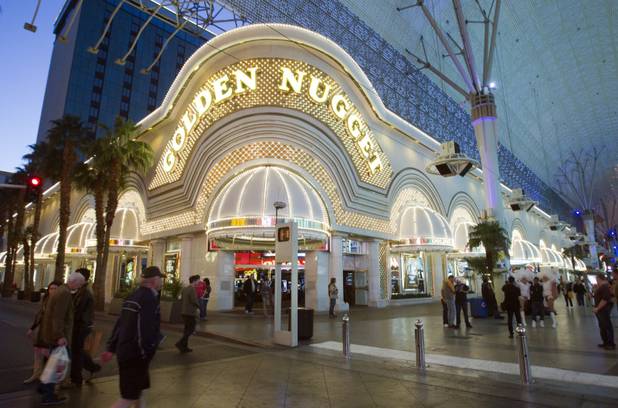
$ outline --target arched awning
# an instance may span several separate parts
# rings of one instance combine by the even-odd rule
[[[110,247],[126,247],[141,246],[136,244],[141,240],[139,229],[139,217],[136,209],[134,208],[123,207],[116,210],[114,219],[110,233]],[[86,240],[86,247],[91,249],[96,247],[96,231],[95,224],[92,224],[88,231],[88,237]]]
[[[53,256],[55,256],[57,248],[58,232],[54,232],[46,235],[39,239],[35,245],[34,254],[36,260],[42,260],[49,259]]]
[[[461,221],[455,225],[452,231],[453,235],[453,242],[454,252],[448,255],[451,257],[461,258],[474,257],[484,257],[486,252],[484,247],[482,244],[478,247],[470,249],[468,246],[469,236],[469,231],[476,225],[469,221]]]
[[[87,239],[91,232],[94,228],[94,224],[90,222],[82,222],[71,225],[67,229],[67,239],[65,251],[67,254],[80,255],[86,255]]]
[[[514,238],[511,245],[510,251],[510,261],[511,265],[522,265],[530,263],[542,263],[542,257],[539,248],[530,242],[520,238]]]
[[[572,264],[571,258],[563,254],[561,254],[561,256],[563,263],[562,268],[566,270],[573,271],[574,269],[573,262]]]
[[[392,250],[403,251],[449,251],[453,249],[453,244],[452,233],[449,225],[445,218],[435,211],[429,208],[417,206],[408,206],[402,210],[399,225],[397,242],[392,245]]]
[[[280,222],[294,221],[298,224],[299,247],[306,249],[326,249],[329,235],[328,216],[324,205],[317,191],[301,177],[283,168],[272,166],[261,166],[243,172],[230,181],[221,189],[212,203],[207,226],[208,238],[211,244],[220,249],[269,249],[274,247],[274,235],[277,215]],[[285,202],[285,207],[275,211],[274,202]]]
[[[563,267],[563,260],[561,254],[547,247],[540,248],[541,260],[540,264],[543,266],[550,266],[559,268]]]
[[[587,269],[586,264],[582,260],[578,258],[574,258],[575,260],[574,270],[580,272],[585,272]]]

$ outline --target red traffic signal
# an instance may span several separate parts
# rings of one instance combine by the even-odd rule
[[[35,176],[31,176],[28,181],[28,183],[31,187],[36,188],[40,187],[42,185],[42,181],[40,177]]]

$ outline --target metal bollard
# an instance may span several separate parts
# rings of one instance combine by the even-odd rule
[[[517,336],[518,352],[518,360],[520,371],[520,377],[521,383],[525,385],[529,385],[533,383],[530,370],[527,339],[526,331],[525,327],[521,324],[519,324],[516,329]]]
[[[416,364],[417,368],[423,370],[426,368],[425,355],[424,330],[423,323],[419,318],[415,323],[415,336]]]
[[[349,317],[347,313],[342,318],[343,323],[342,328],[342,347],[344,358],[350,359],[351,355],[350,346],[350,334]]]

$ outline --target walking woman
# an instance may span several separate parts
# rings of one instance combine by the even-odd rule
[[[41,302],[41,306],[35,317],[33,324],[27,332],[27,336],[33,339],[34,353],[34,363],[32,376],[24,381],[24,384],[29,384],[39,379],[44,367],[44,359],[49,356],[49,348],[42,339],[42,335],[41,324],[50,298],[56,290],[62,283],[57,281],[53,281],[48,286],[44,296]]]

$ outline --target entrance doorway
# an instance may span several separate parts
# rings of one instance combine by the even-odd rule
[[[343,272],[343,278],[344,302],[348,303],[350,306],[363,305],[368,305],[368,290],[367,271],[358,270],[352,271],[348,270]]]

